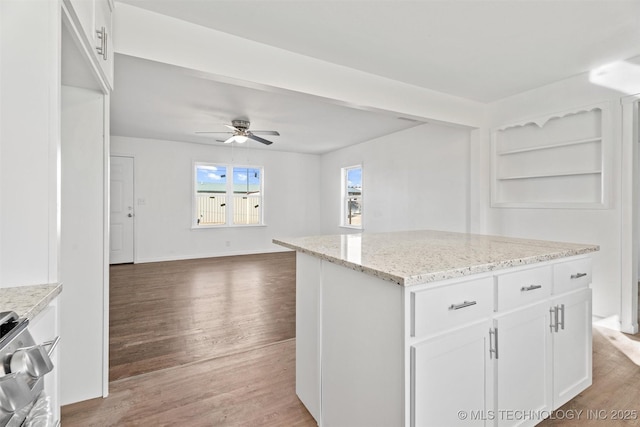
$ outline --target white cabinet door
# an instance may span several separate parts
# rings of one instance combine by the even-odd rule
[[[112,18],[113,12],[111,7],[111,3],[107,0],[96,0],[95,7],[95,14],[94,43],[95,51],[99,64],[102,69],[110,88],[113,89],[113,55]],[[96,49],[100,46],[100,52]],[[101,35],[99,36],[99,31]]]
[[[69,5],[70,4],[74,11],[82,30],[89,41],[93,41],[95,37],[93,33],[95,27],[95,23],[94,19],[95,15],[95,0],[68,0]]]
[[[497,395],[495,411],[496,426],[533,426],[542,420],[517,415],[519,414],[534,414],[551,410],[552,400],[552,349],[551,345],[549,300],[498,316],[494,320],[494,324],[497,329],[498,343],[498,353],[495,365],[495,372]]]
[[[470,326],[465,327],[431,338],[411,347],[411,369],[412,373],[411,396],[411,423],[413,427],[426,426],[484,426],[487,422],[487,399],[493,393],[486,390],[486,386],[491,384],[489,373],[490,362],[489,357],[489,333],[491,321],[487,320]]]
[[[74,15],[71,19],[76,27],[80,27],[78,30],[83,33],[85,40],[81,42],[92,57],[91,61],[93,66],[100,75],[99,79],[104,81],[109,90],[113,90],[113,64],[112,31],[113,3],[109,0],[65,0],[66,6],[72,10],[72,16]]]
[[[579,291],[554,298],[551,304],[559,309],[558,323],[559,323],[558,331],[553,330],[552,334],[553,340],[553,370],[554,374],[553,385],[553,409],[557,409],[592,384],[592,339],[591,316],[591,289],[584,289]]]

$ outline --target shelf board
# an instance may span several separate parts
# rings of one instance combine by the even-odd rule
[[[553,149],[563,147],[601,141],[603,137],[592,137],[578,140],[568,141],[545,145],[518,149],[500,151],[495,154],[499,155],[508,155],[541,150]]]
[[[531,179],[542,178],[547,178],[568,176],[591,175],[600,174],[603,172],[600,170],[589,170],[587,171],[582,171],[559,173],[540,174],[526,175],[517,176],[501,177],[496,178],[498,181],[517,180]]]

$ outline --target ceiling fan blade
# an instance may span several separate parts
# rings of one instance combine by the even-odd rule
[[[197,131],[194,133],[199,134],[231,134],[234,132],[227,132],[207,131]]]
[[[241,130],[231,125],[226,124],[223,126],[225,126],[230,129],[234,131],[238,131]]]
[[[255,135],[251,132],[250,132],[247,134],[248,138],[249,138],[262,143],[266,145],[271,145],[273,142],[260,137]]]
[[[251,133],[257,134],[272,135],[276,136],[280,136],[279,132],[277,131],[258,130],[252,130]]]
[[[235,135],[233,136],[232,136],[223,142],[226,144],[228,144],[234,142]]]

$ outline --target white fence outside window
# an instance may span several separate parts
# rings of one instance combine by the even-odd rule
[[[223,194],[198,194],[196,197],[196,208],[198,223],[199,226],[214,225],[225,225],[227,212],[227,196]],[[246,196],[234,195],[233,200],[233,219],[232,224],[260,224],[262,198],[259,196]]]

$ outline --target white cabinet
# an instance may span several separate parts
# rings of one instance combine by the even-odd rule
[[[592,293],[591,289],[583,289],[578,291],[563,295],[553,299],[552,306],[558,309],[558,331],[551,334],[553,341],[553,409],[557,409],[575,396],[580,392],[592,384],[592,346],[591,307]]]
[[[481,279],[458,281],[443,286],[429,287],[410,292],[411,314],[410,379],[410,418],[412,427],[443,426],[485,426],[486,414],[493,396],[490,354],[491,339],[489,333],[494,304],[493,277],[485,277]],[[473,411],[478,415],[471,418],[460,417],[459,410]]]
[[[591,273],[591,257],[583,256],[412,286],[402,287],[298,251],[297,259],[296,392],[321,426],[403,426],[407,427],[454,426],[532,426],[591,384]]]
[[[491,382],[489,352],[489,330],[492,322],[488,319],[471,326],[467,326],[430,338],[411,347],[411,427],[446,426],[486,426],[487,402],[491,400],[492,393],[487,387]],[[467,418],[459,415],[460,409],[480,415]]]
[[[583,258],[555,264],[544,269],[525,270],[508,276],[512,290],[525,289],[533,284],[543,286],[535,291],[541,291],[548,284],[544,278],[549,278],[553,267],[553,288],[559,291],[569,289],[569,291],[549,296],[538,302],[528,303],[531,297],[528,291],[524,291],[521,304],[503,304],[509,311],[499,310],[494,317],[494,325],[498,335],[497,356],[495,363],[495,374],[496,400],[494,409],[497,426],[533,426],[541,421],[541,416],[558,408],[592,384],[592,367],[591,290],[586,288],[590,282],[591,272],[590,259]],[[498,294],[503,276],[497,276]]]
[[[74,27],[85,51],[89,53],[91,64],[102,80],[108,90],[113,90],[113,50],[112,46],[113,10],[114,5],[112,0],[63,0],[67,13],[68,24]]]
[[[495,405],[496,426],[518,426],[535,425],[539,420],[513,416],[505,416],[503,411],[524,411],[532,414],[536,411],[550,411],[552,404],[552,373],[551,369],[552,347],[549,326],[549,301],[544,301],[495,317],[494,324],[498,334],[497,357],[495,363],[495,379],[497,394]]]

